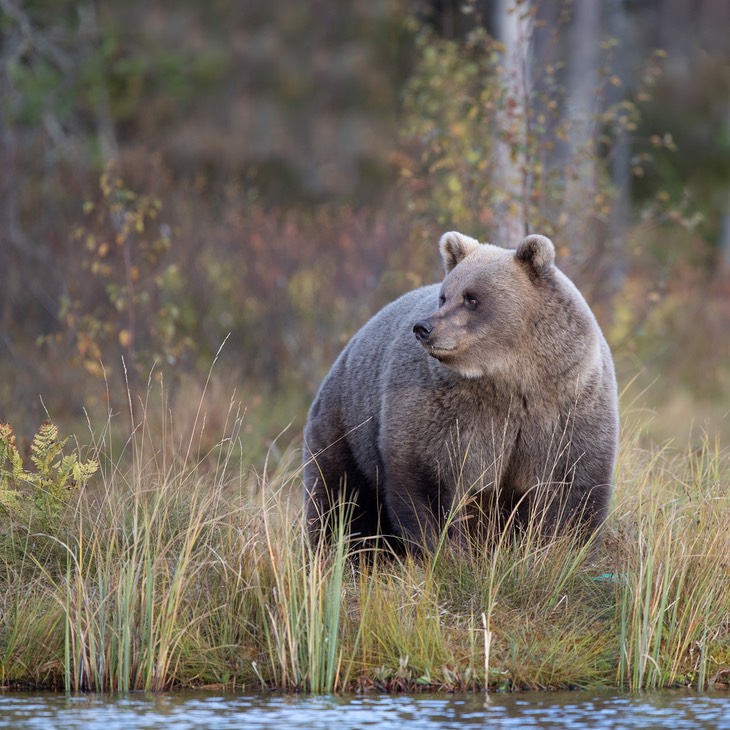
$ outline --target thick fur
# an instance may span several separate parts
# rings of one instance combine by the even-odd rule
[[[457,541],[466,539],[465,524],[471,533],[483,535],[513,517],[524,523],[534,520],[545,535],[577,529],[585,539],[601,526],[609,506],[618,435],[618,402],[615,375],[609,348],[589,307],[574,285],[555,267],[553,243],[544,236],[530,235],[513,251],[482,243],[454,231],[441,237],[440,249],[446,273],[443,283],[414,290],[382,309],[349,342],[324,380],[310,410],[305,428],[304,485],[307,525],[314,540],[329,531],[331,510],[344,501],[353,507],[352,535],[362,539],[382,535],[395,535],[395,543],[418,551],[432,549],[447,520]],[[479,512],[467,508],[477,502]]]

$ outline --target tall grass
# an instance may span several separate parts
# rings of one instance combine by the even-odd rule
[[[636,690],[690,683],[703,688],[713,676],[728,670],[728,646],[730,614],[730,521],[730,480],[727,469],[728,456],[706,437],[702,447],[679,456],[657,452],[636,474],[630,494],[624,494],[618,508],[627,510],[622,519],[629,541],[623,547],[625,553],[618,602],[620,610],[621,651],[617,681]]]
[[[545,543],[535,530],[503,533],[491,547],[476,545],[469,551],[443,540],[435,556],[421,560],[348,554],[344,507],[331,546],[312,548],[302,530],[298,451],[292,446],[257,472],[242,460],[242,416],[233,404],[221,440],[205,451],[202,414],[191,436],[176,436],[173,417],[162,408],[156,412],[146,403],[130,408],[132,427],[120,442],[112,418],[85,449],[101,463],[99,473],[51,532],[9,516],[0,527],[0,683],[84,690],[157,690],[180,686],[270,687],[316,692],[340,692],[352,689],[415,690],[423,687],[452,690],[618,686],[632,690],[683,685],[704,688],[730,679],[730,457],[707,437],[701,449],[642,448],[642,432],[627,434],[622,445],[613,510],[599,543],[584,545],[566,535]]]
[[[298,525],[292,524],[290,516],[285,522],[283,534],[295,537],[294,541],[282,543],[282,531],[270,524],[270,509],[264,508],[263,515],[265,547],[271,570],[271,583],[257,583],[255,594],[260,611],[261,625],[274,686],[286,689],[308,689],[313,692],[332,692],[341,689],[347,678],[343,665],[344,658],[340,632],[346,561],[346,527],[349,518],[344,504],[337,516],[333,550],[326,550],[324,544],[315,550],[303,539]]]

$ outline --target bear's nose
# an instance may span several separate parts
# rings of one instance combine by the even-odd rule
[[[413,331],[417,339],[421,342],[426,342],[429,338],[433,330],[433,327],[428,320],[422,320],[415,323],[413,327]]]

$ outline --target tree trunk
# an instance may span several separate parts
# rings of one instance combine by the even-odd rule
[[[102,160],[105,165],[119,160],[119,148],[113,119],[111,111],[111,103],[105,72],[103,68],[99,75],[98,84],[95,90],[95,119],[98,142]],[[89,56],[101,46],[102,40],[99,24],[97,0],[89,0],[78,7],[79,21],[79,36],[86,42]]]
[[[615,196],[609,226],[608,255],[606,284],[608,297],[612,299],[622,290],[626,276],[627,260],[625,246],[624,235],[629,223],[632,194],[631,157],[631,143],[626,131],[617,132],[612,153],[610,174]],[[608,6],[608,26],[611,37],[622,39],[622,46],[627,47],[630,43],[630,30],[624,0],[611,0]],[[621,82],[617,96],[625,95],[628,77],[627,49],[619,47],[612,71]],[[618,98],[609,99],[609,103],[618,102]]]
[[[724,214],[722,218],[718,243],[718,265],[717,269],[718,275],[724,278],[730,276],[730,189],[728,189],[726,196],[726,206]],[[729,131],[730,129],[730,108],[728,108],[728,114],[727,125]]]
[[[595,194],[596,184],[595,156],[596,116],[599,110],[597,103],[599,57],[601,34],[601,0],[582,0],[574,4],[574,14],[569,36],[568,99],[568,111],[570,118],[570,164],[573,174],[569,180],[568,189],[569,214],[578,222],[578,212],[586,209],[585,203]]]
[[[528,131],[527,110],[530,92],[530,77],[529,56],[532,33],[532,9],[530,0],[518,3],[513,0],[498,0],[495,9],[495,34],[504,47],[500,81],[503,91],[505,102],[497,112],[497,128],[494,143],[495,147],[494,162],[491,182],[497,192],[498,208],[495,212],[495,224],[493,228],[493,242],[505,246],[515,247],[529,231],[528,207],[529,185],[529,172],[524,150]]]
[[[567,102],[565,113],[567,117],[568,147],[565,168],[565,193],[563,212],[566,222],[564,244],[570,252],[568,269],[577,280],[588,300],[595,306],[603,297],[602,289],[605,273],[602,268],[607,233],[600,219],[593,214],[597,191],[597,116],[601,109],[599,69],[602,28],[602,0],[581,0],[572,5],[573,15],[568,34]]]

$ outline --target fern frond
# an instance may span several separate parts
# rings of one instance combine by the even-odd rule
[[[90,459],[83,463],[81,463],[76,460],[74,461],[73,470],[73,478],[79,488],[82,488],[99,468],[99,462],[95,459]]]
[[[11,485],[17,485],[23,478],[23,469],[22,460],[15,444],[16,438],[11,425],[8,423],[0,423],[0,490],[9,490]],[[5,465],[9,462],[9,467]]]
[[[31,444],[31,460],[40,475],[45,477],[49,475],[54,461],[64,446],[68,439],[61,442],[58,441],[58,428],[50,421],[46,419],[41,425]]]

